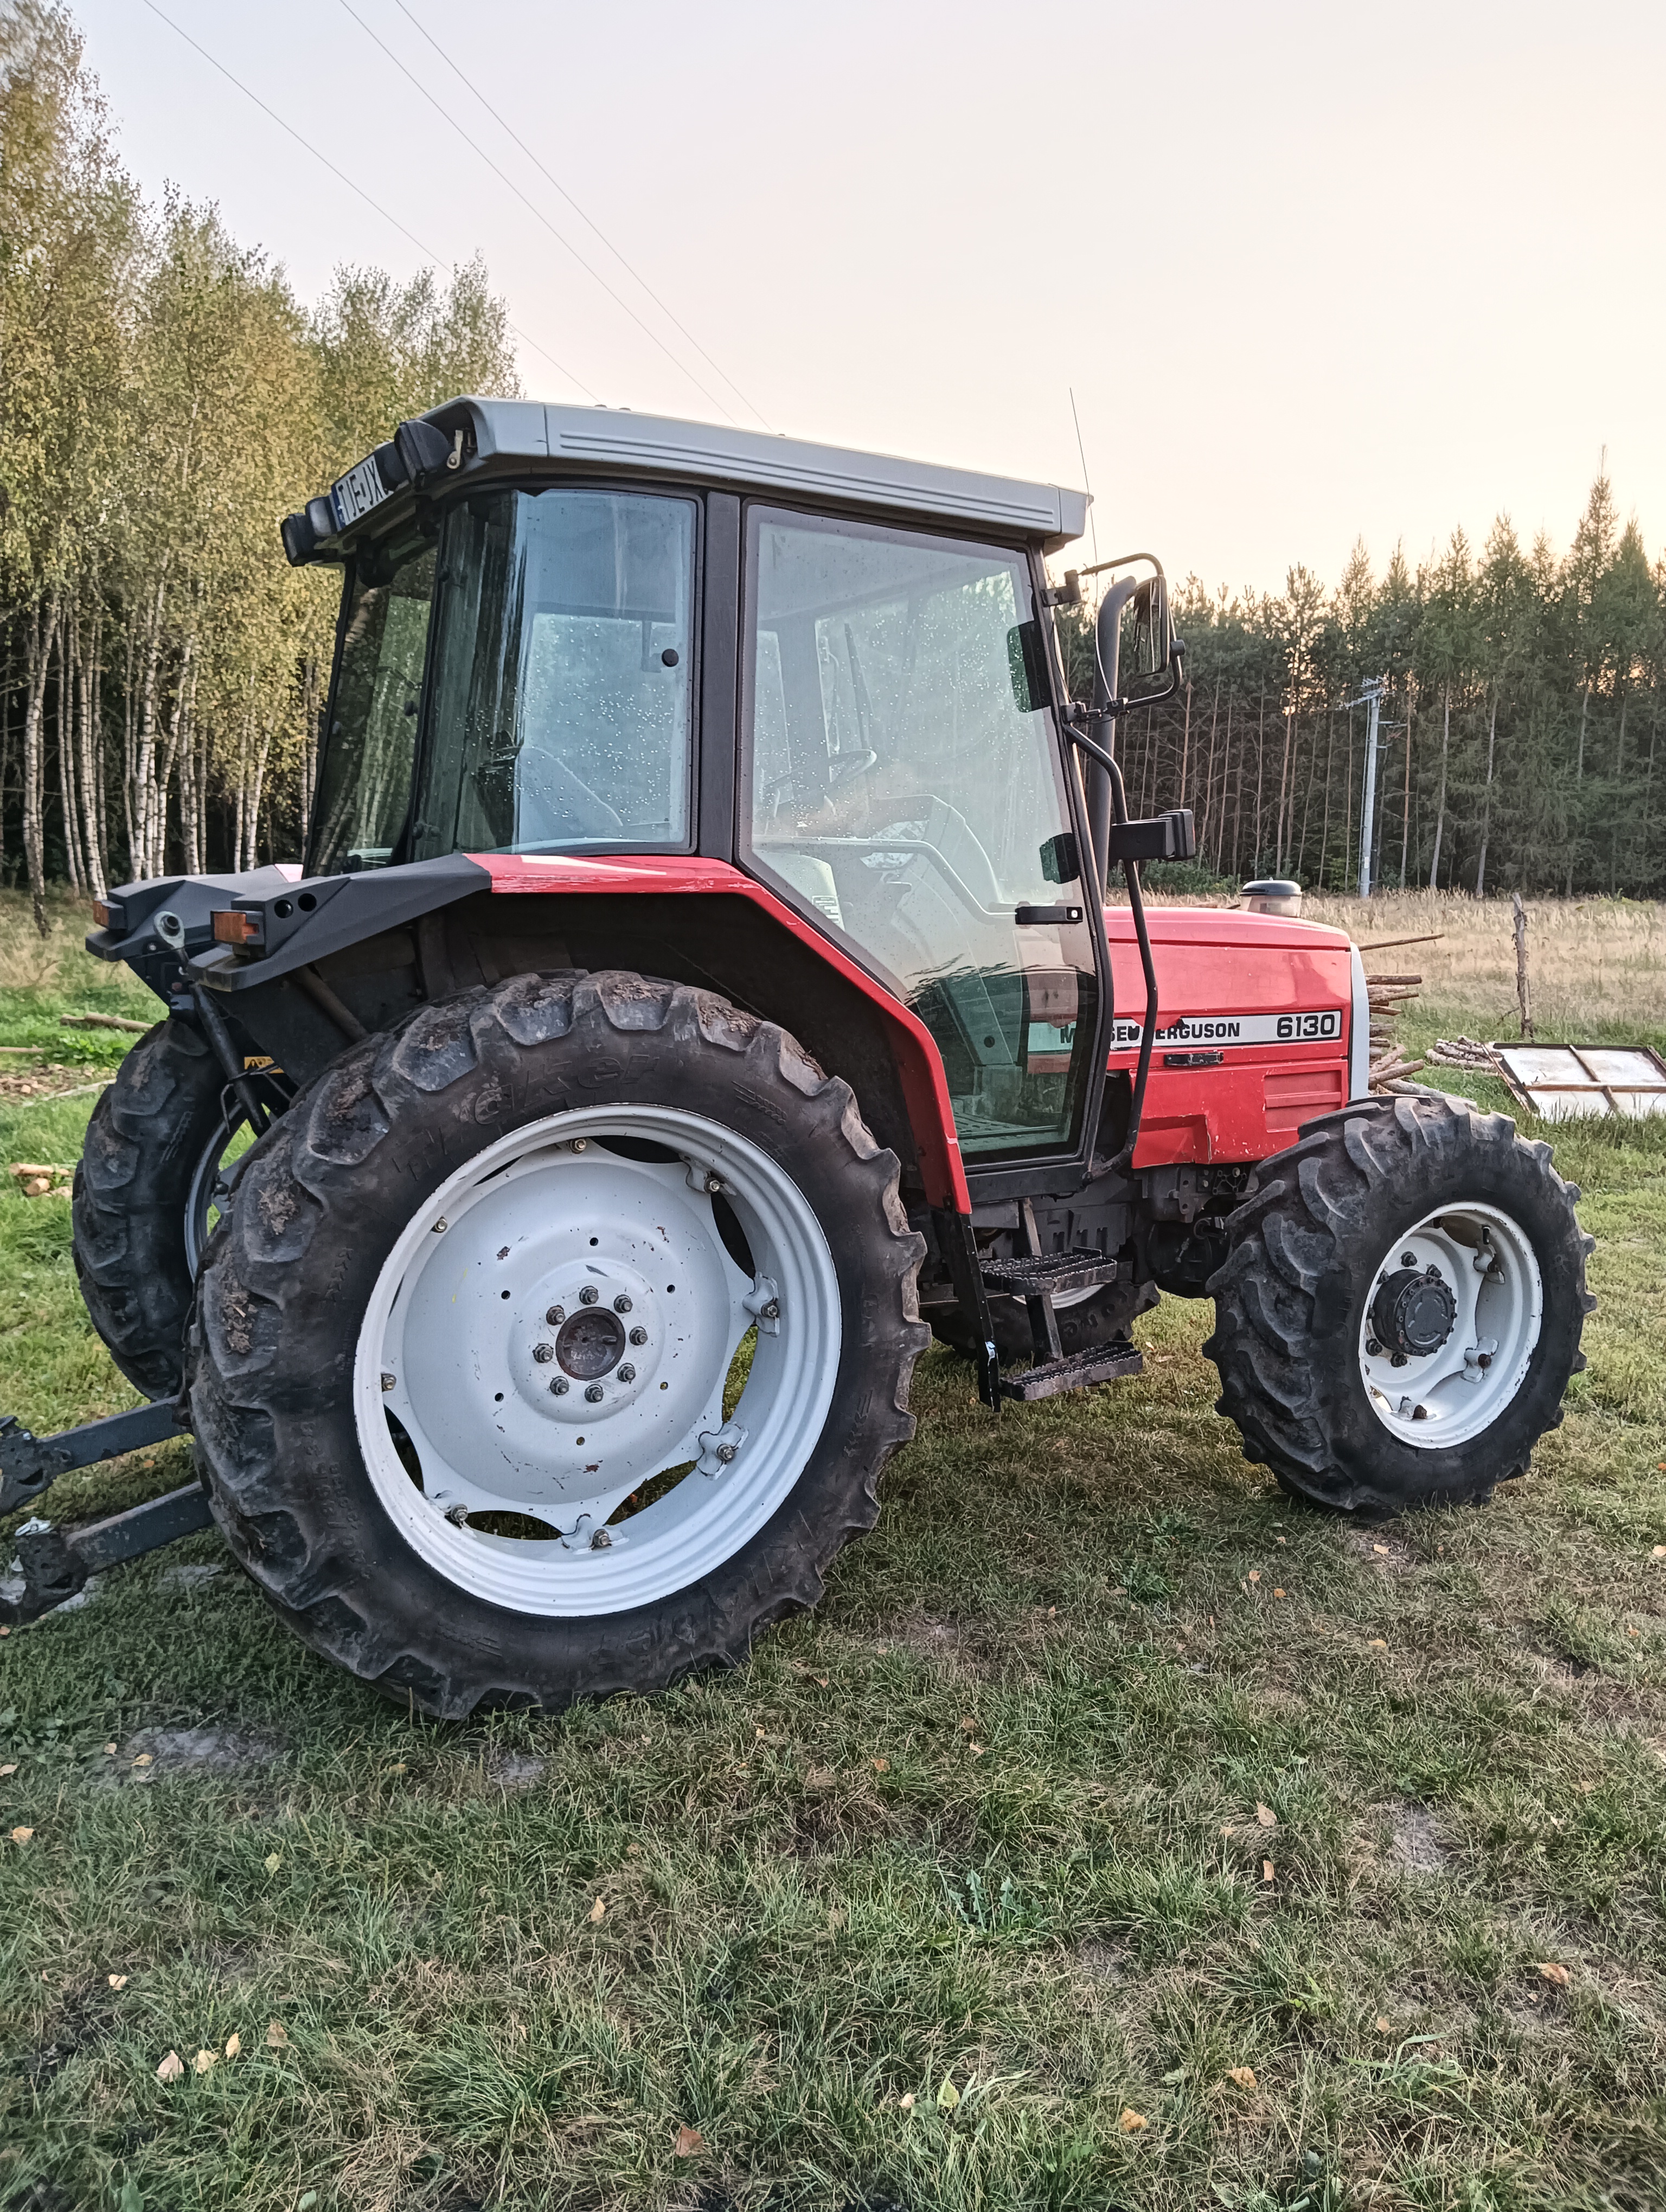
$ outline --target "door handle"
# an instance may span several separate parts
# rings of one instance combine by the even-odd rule
[[[1078,905],[1038,905],[1023,904],[1015,908],[1013,918],[1017,926],[1059,925],[1079,923],[1083,918],[1084,908]]]

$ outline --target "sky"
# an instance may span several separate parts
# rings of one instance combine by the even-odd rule
[[[604,8],[563,0],[159,0],[167,16],[386,211],[378,214],[140,0],[71,0],[130,170],[145,188],[216,203],[234,235],[263,247],[311,301],[344,261],[416,274],[426,248],[445,266],[481,252],[520,333],[520,375],[529,395],[720,421],[1092,489],[1097,555],[1154,550],[1172,574],[1270,591],[1298,561],[1331,583],[1361,537],[1379,573],[1397,542],[1416,564],[1461,526],[1478,545],[1497,513],[1565,548],[1605,451],[1620,509],[1666,549],[1665,292],[1658,131],[1666,9],[1618,0],[1242,5],[1209,0],[1028,9],[1003,0],[713,0]],[[429,39],[498,112],[495,121]]]

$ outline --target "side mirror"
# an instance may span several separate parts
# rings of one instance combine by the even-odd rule
[[[1124,632],[1120,658],[1124,683],[1132,702],[1137,703],[1143,691],[1168,677],[1173,642],[1165,579],[1159,573],[1140,582],[1124,614]]]

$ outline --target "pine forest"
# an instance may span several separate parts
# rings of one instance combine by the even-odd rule
[[[301,854],[339,588],[334,572],[287,568],[277,521],[418,411],[458,392],[518,390],[506,313],[478,260],[447,279],[343,266],[326,297],[308,307],[268,258],[231,237],[216,210],[171,196],[149,205],[123,170],[71,17],[39,0],[0,8],[0,881],[29,888],[43,928],[48,883],[81,892],[169,871],[233,870]],[[1525,546],[1503,516],[1478,548],[1456,532],[1444,552],[1414,567],[1396,550],[1379,574],[1362,544],[1334,588],[1298,565],[1279,593],[1211,592],[1194,578],[1175,594],[1189,680],[1170,706],[1127,720],[1120,739],[1134,809],[1193,808],[1199,861],[1170,875],[1177,890],[1274,874],[1339,890],[1359,878],[1369,678],[1383,685],[1371,872],[1378,885],[1658,896],[1666,888],[1659,714],[1666,650],[1666,576],[1599,475],[1564,556],[1544,539]],[[1079,676],[1087,640],[1080,622],[1066,639]]]

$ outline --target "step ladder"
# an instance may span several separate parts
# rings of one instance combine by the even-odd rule
[[[1042,1255],[1031,1200],[1020,1201],[1020,1224],[1027,1249],[1025,1255],[983,1262],[980,1270],[985,1291],[1023,1298],[1029,1318],[1034,1360],[1030,1369],[999,1376],[1000,1396],[1028,1402],[1143,1372],[1143,1357],[1128,1340],[1115,1340],[1066,1356],[1062,1351],[1054,1301],[1059,1295],[1117,1280],[1120,1262],[1097,1253],[1083,1250]]]

